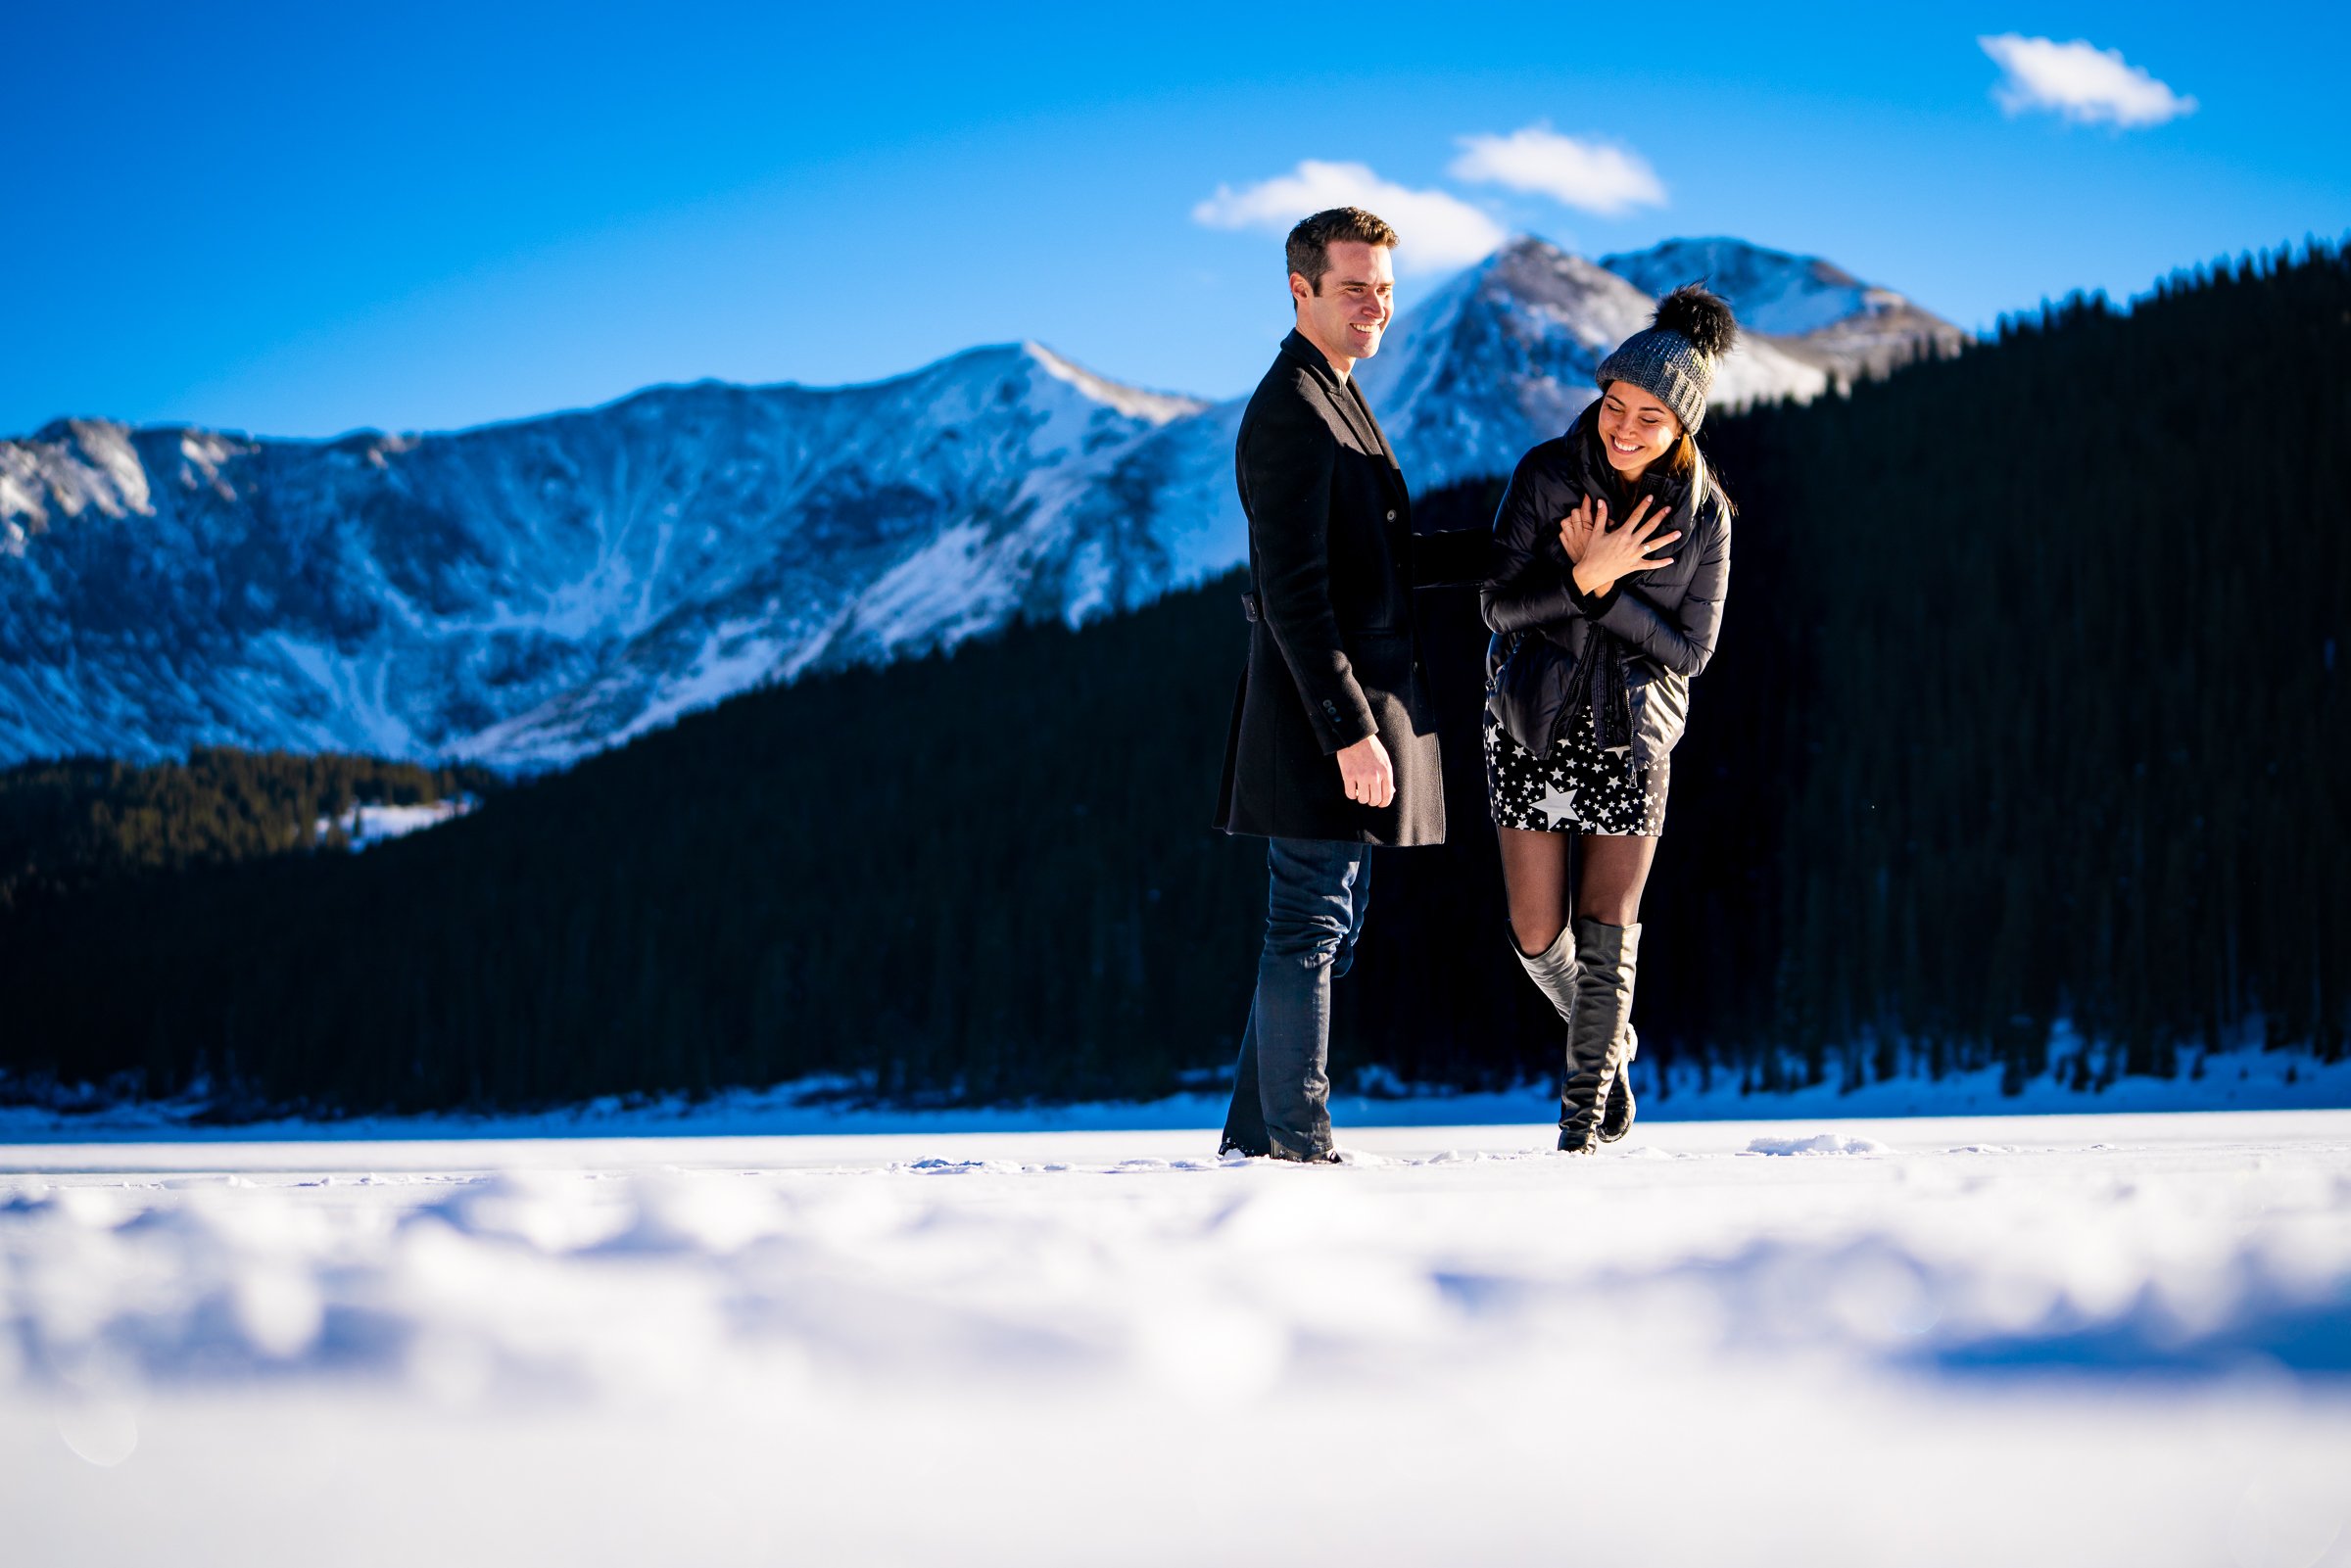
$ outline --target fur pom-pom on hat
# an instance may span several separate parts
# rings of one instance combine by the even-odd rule
[[[1717,362],[1736,345],[1739,329],[1729,303],[1695,282],[1672,290],[1658,303],[1652,325],[1628,339],[1597,366],[1596,381],[1604,389],[1614,381],[1626,381],[1649,392],[1673,410],[1687,432],[1695,432],[1701,426]]]
[[[1738,326],[1729,304],[1699,283],[1690,283],[1674,289],[1661,300],[1653,318],[1655,327],[1679,334],[1701,353],[1716,359],[1728,353],[1738,340]]]

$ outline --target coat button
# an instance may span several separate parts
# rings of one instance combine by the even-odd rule
[[[1387,521],[1392,521],[1396,520],[1397,514],[1394,509],[1388,509],[1385,515]]]

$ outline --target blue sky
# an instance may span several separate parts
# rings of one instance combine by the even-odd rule
[[[359,427],[440,429],[600,402],[659,380],[848,382],[895,373],[973,344],[1032,336],[1115,378],[1218,397],[1246,390],[1286,324],[1277,233],[1202,222],[1201,205],[1319,162],[1348,164],[1590,255],[1717,232],[1827,257],[1970,327],[2080,286],[2132,295],[2177,264],[2351,226],[2351,132],[2338,109],[2351,29],[2339,5],[2243,8],[2247,27],[2212,8],[2078,4],[1929,7],[1215,4],[1146,7],[719,6],[677,0],[657,7],[116,7],[93,24],[67,7],[24,8],[13,20],[0,153],[12,174],[0,250],[0,435],[70,413],[316,437]],[[2004,71],[1977,40],[1997,34],[2096,44],[2195,108],[2128,129],[1994,101]],[[1648,170],[1656,198],[1606,214],[1458,173],[1465,139],[1542,128]],[[1404,222],[1403,305],[1442,276]]]

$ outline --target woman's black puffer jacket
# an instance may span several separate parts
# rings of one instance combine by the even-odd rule
[[[1621,726],[1633,766],[1645,768],[1670,751],[1686,726],[1690,680],[1703,671],[1715,648],[1727,588],[1731,513],[1701,458],[1685,477],[1654,471],[1629,491],[1608,464],[1599,443],[1594,403],[1565,435],[1533,448],[1520,461],[1495,519],[1495,574],[1480,591],[1484,620],[1494,634],[1488,653],[1488,706],[1512,737],[1539,756],[1546,753],[1578,703],[1587,699],[1606,706],[1594,716],[1606,745]],[[1607,500],[1614,528],[1644,494],[1670,507],[1673,518],[1657,532],[1681,531],[1682,537],[1655,553],[1673,558],[1670,566],[1629,575],[1597,599],[1575,589],[1559,526],[1586,495]]]

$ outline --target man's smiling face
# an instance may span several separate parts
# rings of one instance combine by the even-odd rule
[[[1340,368],[1377,354],[1385,327],[1393,314],[1394,278],[1390,248],[1357,241],[1334,241],[1325,248],[1329,265],[1317,290],[1310,288],[1302,273],[1290,274],[1290,288],[1297,307],[1299,330]]]

